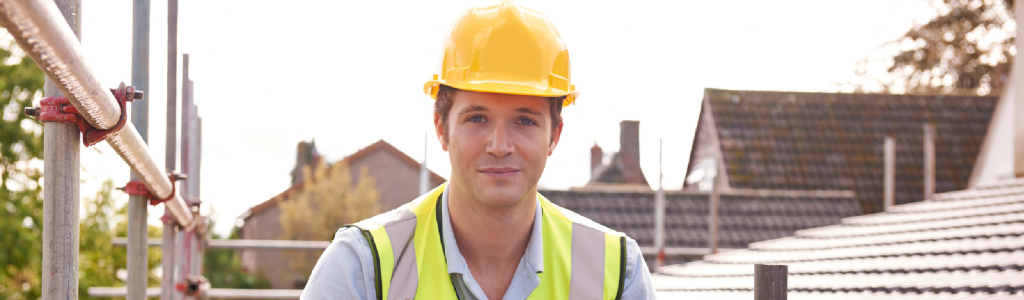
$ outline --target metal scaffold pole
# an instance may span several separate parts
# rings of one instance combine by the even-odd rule
[[[883,148],[884,156],[884,189],[883,206],[885,211],[888,211],[891,207],[895,205],[895,142],[894,138],[890,136],[886,136],[884,142]]]
[[[147,251],[148,227],[147,223],[148,215],[148,198],[141,195],[133,195],[129,196],[128,211],[127,280],[127,300],[146,300],[146,291],[148,279]],[[133,4],[133,31],[132,54],[132,84],[137,90],[148,91],[149,77],[149,51],[150,5],[149,0],[135,0]],[[144,101],[134,101],[131,106],[131,121],[138,131],[144,143],[148,141],[148,103]],[[133,182],[140,179],[133,171],[130,175]]]
[[[178,4],[177,0],[168,0],[167,75],[167,82],[165,158],[165,169],[172,173],[176,168],[176,157],[177,141],[176,137],[177,115],[177,101],[176,97],[177,87],[177,15]],[[161,283],[161,300],[171,300],[176,298],[174,286],[175,282],[175,263],[176,251],[174,244],[177,232],[169,209],[165,207],[163,220],[162,253],[162,259],[161,266],[162,270]]]
[[[663,186],[663,174],[662,170],[663,160],[662,162],[663,149],[662,140],[659,140],[659,187],[656,193],[655,202],[655,237],[654,246],[658,253],[655,263],[651,269],[652,272],[656,272],[664,265],[665,255],[665,199],[665,194]]]
[[[79,201],[80,132],[75,124],[52,122],[45,122],[44,127],[44,211],[42,269],[42,299],[77,299],[78,295]],[[57,7],[71,29],[75,38],[80,38],[81,5],[80,0],[56,0]],[[44,96],[49,97],[59,97],[64,95],[51,78],[47,77],[44,87]]]

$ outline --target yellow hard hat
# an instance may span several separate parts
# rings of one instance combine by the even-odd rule
[[[547,17],[538,12],[524,8],[511,1],[504,1],[498,5],[470,9],[457,19],[446,39],[439,70],[424,86],[424,93],[435,99],[440,85],[471,91],[551,97],[566,96],[562,106],[571,105],[578,96],[570,79],[570,67],[568,51],[557,30]]]

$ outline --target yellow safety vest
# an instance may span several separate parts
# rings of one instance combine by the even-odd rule
[[[441,196],[447,184],[443,184],[430,192],[394,210],[351,225],[360,229],[369,244],[374,258],[377,299],[458,299],[448,272],[441,232]],[[562,209],[538,194],[541,203],[544,271],[538,274],[540,282],[528,299],[620,299],[622,294],[626,259],[625,250],[625,238],[623,234],[605,229],[600,229],[570,220]]]

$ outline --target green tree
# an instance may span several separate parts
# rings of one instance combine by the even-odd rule
[[[41,125],[33,119],[26,117],[22,112],[23,107],[31,106],[33,99],[41,96],[45,76],[30,59],[24,58],[23,53],[11,39],[0,39],[7,44],[0,44],[0,102],[3,107],[3,119],[0,123],[0,299],[35,299],[41,297],[42,223],[43,225],[41,177],[42,171],[30,162],[38,162],[42,157],[43,142]]]
[[[862,79],[880,85],[886,92],[924,94],[947,93],[972,94],[999,94],[1008,75],[1010,63],[1017,50],[1014,46],[1015,32],[1012,10],[1013,0],[932,0],[932,6],[936,11],[936,16],[924,24],[915,26],[899,39],[884,44],[878,51],[896,54],[877,61],[869,57],[861,61],[857,72]],[[885,76],[879,77],[871,73],[873,63],[887,64]]]
[[[360,171],[358,181],[354,182],[348,165],[343,161],[331,166],[321,166],[312,172],[308,166],[303,169],[304,175],[301,190],[289,199],[280,203],[281,214],[279,218],[284,234],[281,238],[291,240],[329,240],[339,227],[371,217],[377,213],[377,202],[380,194],[375,188],[375,179],[368,174],[368,168],[364,166]],[[289,265],[294,273],[309,275],[322,251],[295,251],[286,251],[290,261]]]
[[[267,289],[271,288],[271,282],[262,274],[250,274],[245,272],[242,267],[239,251],[230,249],[207,249],[204,258],[204,275],[209,281],[212,287],[221,288],[262,289]],[[240,228],[234,227],[228,239],[240,239]],[[223,239],[224,237],[216,233],[211,233],[211,239]],[[214,226],[214,222],[210,222],[208,232],[212,232]]]
[[[80,224],[79,269],[79,299],[95,299],[88,296],[88,287],[116,287],[125,286],[125,281],[117,277],[119,273],[126,274],[126,248],[122,246],[114,246],[112,242],[113,237],[118,236],[123,237],[127,235],[127,202],[119,207],[115,205],[114,188],[113,181],[107,180],[102,185],[95,197],[82,199],[85,215]],[[148,286],[153,287],[159,286],[159,279],[153,271],[161,264],[161,252],[159,248],[149,247],[147,256],[148,264]],[[157,238],[162,237],[162,229],[158,226],[148,225],[148,237]]]
[[[83,198],[85,218],[80,221],[80,246],[79,267],[81,276],[79,280],[79,299],[89,299],[87,291],[88,287],[109,287],[124,286],[125,282],[117,278],[117,271],[126,268],[126,252],[124,247],[115,247],[112,243],[114,224],[118,216],[122,211],[115,207],[112,191],[114,186],[110,180],[104,182],[101,188],[93,198]]]

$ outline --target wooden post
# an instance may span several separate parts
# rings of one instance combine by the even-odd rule
[[[653,272],[657,272],[660,267],[664,265],[665,231],[665,195],[663,187],[662,156],[663,153],[662,142],[663,141],[659,140],[659,188],[656,194],[655,203],[655,214],[654,218],[655,226],[655,242],[654,240],[655,249],[659,252],[655,263],[651,270]]]
[[[176,170],[176,159],[177,135],[176,131],[177,121],[177,99],[176,95],[177,89],[177,20],[178,0],[168,0],[167,66],[167,84],[165,154],[165,169],[169,172]],[[162,253],[161,300],[171,300],[176,298],[174,286],[175,282],[175,249],[174,244],[177,231],[169,210],[165,205],[164,218]],[[172,181],[172,185],[177,183]]]
[[[924,200],[931,200],[935,192],[935,137],[936,133],[934,124],[930,123],[926,123],[923,125],[924,135]]]
[[[44,210],[42,268],[42,299],[78,299],[79,208],[80,132],[74,123],[45,122],[44,125],[44,171],[45,181],[43,185]],[[58,8],[76,36],[80,39],[81,11],[81,0],[55,0]],[[64,96],[48,77],[44,85],[44,95],[48,97]]]
[[[886,136],[884,143],[884,202],[883,202],[885,211],[888,211],[891,207],[895,205],[895,140],[890,136]]]
[[[787,285],[788,267],[785,265],[770,265],[756,264],[754,274],[754,288],[755,300],[787,300]]]
[[[128,300],[146,300],[146,291],[148,280],[148,247],[146,242],[148,238],[148,199],[139,195],[133,195],[129,197],[128,210],[128,243],[126,251],[127,257],[127,278],[126,283]],[[133,7],[132,77],[132,86],[141,91],[148,91],[149,75],[149,53],[150,5],[149,0],[134,0]],[[143,99],[139,101],[134,101],[131,106],[131,122],[137,129],[144,142],[148,140],[148,102]],[[141,180],[134,172],[130,172],[130,178],[134,181]]]

